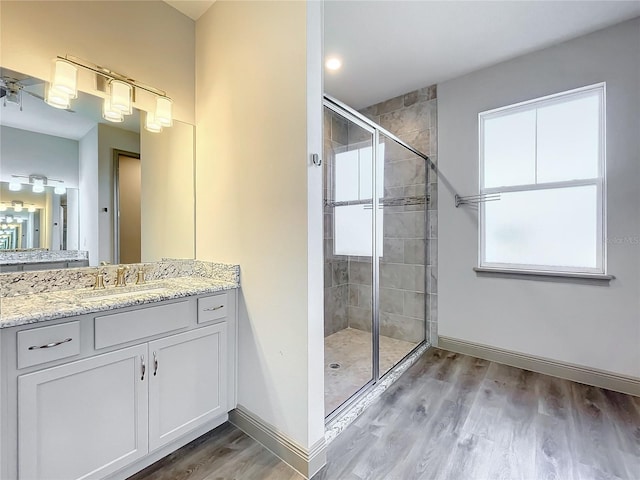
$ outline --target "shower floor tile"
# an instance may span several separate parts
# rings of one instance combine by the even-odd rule
[[[325,337],[325,414],[328,415],[370,380],[372,376],[372,342],[371,333],[351,328],[347,328]],[[380,335],[380,369],[381,375],[392,367],[418,345],[416,343],[403,341]],[[339,364],[340,368],[334,369],[329,366],[333,364]]]

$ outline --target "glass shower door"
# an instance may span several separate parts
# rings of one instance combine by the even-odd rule
[[[425,160],[384,134],[378,133],[377,165],[380,185],[378,202],[379,206],[378,222],[383,233],[378,261],[379,279],[378,315],[379,335],[379,376],[381,377],[424,340],[426,331],[425,315],[426,221],[427,210],[426,197],[427,172]]]
[[[374,381],[373,292],[373,281],[374,219],[372,206],[375,179],[373,158],[374,130],[356,118],[337,113],[326,106],[324,112],[324,268],[325,286],[324,290],[325,322],[325,414],[329,415],[360,390]]]

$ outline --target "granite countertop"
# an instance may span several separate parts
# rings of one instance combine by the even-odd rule
[[[0,266],[8,266],[29,264],[50,263],[60,263],[65,262],[84,261],[88,259],[81,257],[75,258],[44,258],[22,259],[0,259]]]
[[[84,251],[68,250],[53,251],[45,250],[37,250],[16,251],[0,251],[0,265],[6,266],[11,265],[31,264],[42,263],[78,261],[88,260],[88,252]]]
[[[22,274],[0,274],[0,289],[4,288],[4,296],[0,297],[0,328],[5,328],[92,313],[110,311],[119,308],[151,304],[162,301],[213,293],[240,287],[239,266],[193,261],[190,262],[159,262],[155,267],[158,276],[142,285],[129,285],[125,287],[114,287],[112,281],[107,288],[95,290],[91,288],[70,288],[69,285],[87,285],[86,281],[93,278],[95,268],[54,270],[43,272],[30,272]],[[67,286],[56,285],[56,281]],[[173,274],[179,276],[163,276]]]
[[[16,296],[0,298],[0,328],[4,328],[41,322],[73,316],[113,310],[114,309],[146,304],[233,289],[239,287],[239,283],[210,278],[191,276],[167,278],[148,282],[143,285],[133,285],[125,287],[109,287],[98,290],[87,288],[31,293]]]

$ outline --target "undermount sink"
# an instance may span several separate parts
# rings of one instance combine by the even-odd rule
[[[121,298],[133,297],[146,294],[161,294],[169,292],[169,289],[163,285],[140,285],[142,286],[125,287],[121,288],[113,287],[103,290],[93,290],[80,295],[83,301],[99,301],[116,299]]]

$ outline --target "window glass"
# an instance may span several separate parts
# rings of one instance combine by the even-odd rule
[[[593,178],[598,177],[599,143],[599,110],[600,100],[597,92],[593,92],[589,96],[547,106],[538,109],[537,118],[537,183],[553,182],[580,179]]]
[[[345,201],[358,199],[359,179],[359,159],[358,150],[353,150],[335,154],[335,201]]]
[[[597,234],[597,187],[592,185],[578,187],[558,188],[540,190],[502,193],[499,201],[485,203],[485,261],[491,263],[548,266],[560,266],[576,268],[597,268],[596,254],[598,241]]]
[[[496,187],[535,183],[536,114],[535,110],[503,115],[498,117],[484,119],[484,187]]]

